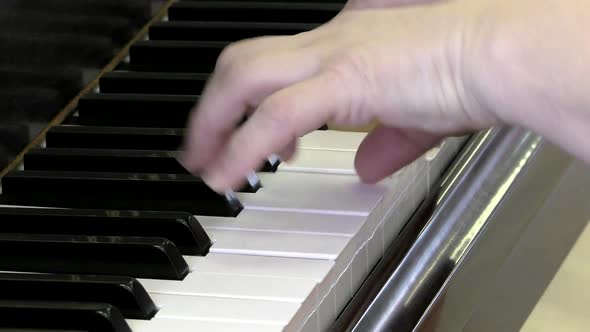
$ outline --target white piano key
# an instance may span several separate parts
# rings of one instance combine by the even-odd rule
[[[318,312],[314,312],[307,320],[305,320],[301,327],[298,327],[297,330],[301,332],[318,332],[319,330],[319,314]]]
[[[353,294],[352,289],[352,278],[351,267],[352,266],[348,265],[340,277],[336,282],[334,287],[335,297],[335,307],[332,309],[336,311],[333,313],[337,316],[342,310]]]
[[[141,283],[149,293],[177,295],[205,296],[239,298],[246,299],[302,303],[314,290],[317,284],[315,280],[293,278],[252,276],[246,276],[226,274],[203,273],[198,271],[193,271],[180,281],[172,280],[140,279]]]
[[[319,213],[348,215],[365,216],[369,215],[375,208],[389,188],[385,183],[373,185],[363,184],[357,176],[331,174],[297,173],[280,172],[273,174],[259,174],[264,187],[254,194],[246,193],[235,193],[247,210],[286,211],[295,211]]]
[[[329,327],[332,322],[335,321],[338,316],[336,312],[336,298],[335,291],[333,290],[328,293],[328,294],[323,300],[317,310],[318,314],[318,318],[319,328],[320,331],[326,331]]]
[[[384,250],[383,233],[384,226],[383,223],[378,226],[373,236],[369,239],[367,247],[368,261],[367,263],[369,267],[373,267],[377,262],[383,255]]]
[[[384,249],[390,246],[397,237],[405,224],[418,207],[422,199],[426,195],[427,185],[427,177],[421,176],[417,176],[412,182],[407,184],[400,196],[405,198],[394,202],[391,208],[392,212],[389,218],[385,220],[383,227],[383,241]]]
[[[359,146],[368,133],[358,132],[348,132],[342,131],[328,130],[326,131],[314,131],[300,138],[298,146],[301,149],[325,150],[342,151],[350,151],[354,152],[357,151]]]
[[[368,263],[368,249],[367,245],[363,245],[358,251],[356,255],[355,255],[351,264],[351,284],[353,292],[357,290],[361,285],[363,281],[367,276],[370,270]]]
[[[174,295],[150,293],[150,296],[159,309],[154,319],[177,319],[201,321],[221,322],[286,326],[296,314],[300,305],[299,303],[266,301],[243,299],[194,296]]]
[[[210,253],[205,256],[184,256],[191,271],[210,273],[219,273],[236,275],[255,276],[281,277],[290,278],[303,278],[313,280],[317,282],[322,281],[334,266],[334,261],[264,256],[238,255]]]
[[[243,230],[273,231],[278,232],[310,234],[327,235],[352,236],[358,232],[366,219],[365,217],[355,216],[318,214],[299,212],[271,211],[243,210],[236,218],[220,217],[196,216],[203,227],[212,229]]]
[[[349,241],[349,237],[337,236],[287,233],[275,232],[222,230],[218,229],[207,229],[206,230],[214,243],[210,250],[213,253],[268,256],[315,259],[335,260],[345,247]]]
[[[356,171],[354,166],[355,154],[356,153],[349,151],[317,150],[299,149],[292,160],[282,162],[278,168],[278,172],[304,172],[319,173],[356,175]]]
[[[165,331],[176,332],[195,332],[200,331],[223,332],[234,332],[238,331],[243,332],[279,332],[283,330],[281,326],[238,322],[226,322],[190,320],[180,319],[157,318],[149,320],[126,320],[133,332],[161,332]]]

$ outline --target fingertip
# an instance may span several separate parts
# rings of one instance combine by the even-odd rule
[[[354,164],[357,174],[364,183],[373,184],[384,178],[378,172],[379,167],[382,166],[380,162],[380,156],[382,157],[384,152],[380,143],[380,142],[375,139],[380,136],[381,127],[378,127],[377,129],[370,133],[364,138],[359,147],[355,156]]]
[[[185,145],[179,148],[176,159],[181,166],[186,170],[192,174],[195,174],[199,172],[203,169],[205,165],[203,155],[208,151],[201,151],[196,147],[187,142],[184,142]]]
[[[392,174],[398,171],[413,161],[425,152],[439,140],[438,136],[416,130],[382,127],[377,128],[366,136],[359,148],[355,157],[355,168],[362,181],[368,183],[375,183]]]
[[[205,171],[201,174],[201,178],[206,185],[214,191],[220,194],[231,191],[234,191],[234,188],[228,184],[227,180],[227,176],[214,171],[210,172]]]
[[[385,176],[376,173],[374,167],[370,164],[373,162],[371,158],[365,155],[362,150],[359,150],[355,157],[354,164],[356,172],[362,182],[368,184],[374,184],[382,180]]]
[[[297,145],[297,141],[293,140],[281,151],[278,153],[278,157],[279,155],[281,161],[291,161],[294,157],[296,154]]]

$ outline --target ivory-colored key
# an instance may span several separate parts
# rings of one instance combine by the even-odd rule
[[[332,215],[324,214],[319,215],[311,213],[299,212],[244,210],[235,218],[220,217],[196,216],[202,226],[209,229],[232,230],[263,231],[309,234],[344,236],[352,236],[357,233],[364,222],[366,218],[361,216]]]

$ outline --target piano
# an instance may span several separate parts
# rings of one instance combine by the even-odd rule
[[[590,216],[587,201],[590,175],[586,167],[533,133],[517,128],[495,128],[469,136],[450,138],[377,185],[360,184],[353,169],[354,154],[366,133],[325,126],[302,137],[297,157],[288,162],[270,156],[237,192],[219,196],[175,161],[189,111],[196,102],[220,51],[231,41],[263,35],[293,34],[312,29],[336,15],[345,1],[245,1],[60,0],[56,1],[14,0],[0,6],[0,25],[29,19],[28,26],[41,27],[55,38],[35,42],[56,51],[29,68],[15,57],[0,57],[3,72],[11,74],[20,94],[1,137],[21,137],[1,177],[0,221],[0,330],[41,331],[410,331],[517,331]],[[51,88],[30,83],[41,74]],[[52,103],[27,103],[27,94]],[[71,37],[77,32],[93,40]],[[86,46],[77,53],[71,45]],[[10,93],[11,83],[1,87]]]

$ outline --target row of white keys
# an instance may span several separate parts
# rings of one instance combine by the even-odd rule
[[[183,282],[142,281],[148,291],[155,293],[200,296],[215,296],[220,297],[265,300],[297,303],[298,307],[309,306],[309,311],[317,306],[318,296],[313,294],[318,281],[305,279],[257,277],[235,275],[235,271],[227,270],[228,275],[218,274],[199,274],[198,266]],[[226,253],[240,255],[258,255],[262,257],[274,256],[283,258],[296,257],[331,261],[336,260],[350,241],[350,235],[327,235],[301,232],[293,233],[276,231],[272,232],[254,230],[205,228],[214,242],[211,253]],[[297,211],[252,211],[258,220],[265,219],[266,225]],[[305,213],[300,219],[323,220],[321,224],[334,228],[334,223],[338,223],[338,218],[325,213],[315,214]],[[358,216],[344,216],[344,218],[349,220],[348,224],[358,229],[362,219]],[[225,219],[226,225],[233,222],[239,226],[239,217]],[[292,187],[286,186],[277,194],[285,196]],[[272,204],[272,198],[267,202],[261,200],[263,207]],[[370,206],[357,212],[369,212]],[[334,233],[334,231],[320,230],[320,233]],[[269,318],[275,319],[281,315],[273,314]],[[198,319],[208,319],[209,313]],[[346,201],[347,195],[342,195],[342,200]],[[291,195],[292,200],[301,200]],[[245,213],[249,212],[247,203]],[[312,177],[316,181],[319,175]],[[255,322],[261,322],[259,317]],[[202,216],[198,220],[205,220]],[[325,273],[324,280],[329,273]],[[244,312],[240,308],[237,312]],[[299,183],[306,185],[305,181]],[[251,195],[256,197],[259,193]],[[232,318],[226,317],[226,321]]]
[[[261,176],[264,187],[257,195],[240,194],[246,208],[238,218],[212,218],[198,217],[214,241],[211,254],[205,257],[186,257],[192,271],[185,283],[149,280],[142,282],[162,309],[154,320],[164,325],[179,320],[178,330],[186,325],[192,329],[215,325],[215,330],[223,331],[225,325],[230,331],[232,324],[245,324],[238,330],[281,330],[306,303],[301,303],[304,298],[311,309],[322,301],[333,302],[330,306],[324,306],[324,318],[334,318],[337,311],[336,298],[326,299],[328,288],[336,284],[336,278],[343,278],[341,270],[354,258],[360,265],[358,276],[366,275],[368,263],[357,258],[370,255],[361,233],[375,231],[368,226],[367,220],[382,201],[388,187],[360,186],[356,177],[342,174],[354,174],[353,168],[354,152],[363,136],[354,132],[346,143],[345,133],[321,132],[314,137],[302,139],[300,154],[291,162],[283,163],[276,174]],[[346,154],[335,163],[333,158],[312,158],[321,154],[318,136],[322,136],[330,153]],[[352,294],[351,281],[338,279],[341,289],[334,292],[341,302]],[[303,267],[292,268],[294,262],[316,263],[316,268]],[[132,322],[139,332],[146,326],[145,322]],[[223,303],[224,311],[217,310],[213,302]],[[259,308],[255,313],[244,309],[244,305]],[[312,328],[320,323],[308,317]],[[184,310],[188,307],[201,308],[202,310]],[[304,257],[308,259],[296,259],[288,257]],[[347,279],[354,278],[350,271]],[[195,322],[185,324],[185,320]],[[265,309],[269,304],[272,309]]]
[[[325,214],[321,218],[317,218],[316,214],[303,212],[295,213],[280,211],[271,211],[253,210],[245,209],[235,218],[211,217],[199,217],[198,220],[203,227],[213,230],[250,231],[282,232],[289,233],[322,235],[351,237],[359,231],[365,220],[364,216],[332,215]]]
[[[223,218],[197,217],[214,241],[210,254],[204,257],[185,257],[192,271],[183,281],[139,280],[153,297],[157,305],[162,307],[155,320],[192,320],[196,324],[216,322],[216,324],[241,322],[250,327],[257,324],[268,324],[283,328],[304,304],[304,300],[312,300],[310,305],[315,305],[317,297],[314,293],[316,285],[325,280],[334,266],[333,261],[346,246],[350,239],[361,227],[364,217],[357,212],[350,216],[334,216],[329,214],[297,213],[282,211],[265,211],[249,210],[246,203],[246,209],[236,218]],[[186,307],[198,307],[208,301],[224,303],[224,311],[215,311],[215,304],[197,312],[182,309]],[[244,304],[259,307],[255,314],[243,309]],[[184,307],[174,306],[172,299],[187,303]],[[271,201],[259,200],[263,206],[271,205]],[[292,188],[286,187],[279,194],[286,194]],[[326,168],[319,159],[316,167]],[[307,248],[309,255],[305,255],[300,248]],[[273,311],[263,307],[274,304]],[[297,259],[288,257],[304,257],[317,259]],[[137,325],[148,326],[143,322],[133,322]],[[309,247],[310,243],[315,244],[317,250]],[[225,256],[217,252],[233,253]],[[317,180],[321,174],[317,174],[312,180]],[[267,183],[264,189],[273,187]],[[279,172],[268,177],[283,174]],[[337,227],[340,221],[343,227]]]
[[[321,298],[316,305],[323,301],[333,286],[337,288],[325,308],[327,318],[334,318],[341,306],[346,303],[352,294],[354,285],[358,285],[367,274],[369,268],[365,259],[369,254],[364,243],[366,234],[359,236],[375,208],[381,201],[388,189],[387,185],[380,186],[367,186],[359,184],[357,177],[344,175],[354,175],[354,160],[355,152],[364,135],[355,132],[350,140],[336,139],[328,139],[331,145],[327,151],[316,150],[321,145],[304,139],[298,153],[292,161],[282,163],[276,175],[260,175],[264,188],[255,195],[244,195],[240,197],[246,208],[243,219],[228,220],[200,218],[207,229],[216,240],[220,236],[222,241],[216,241],[217,248],[223,252],[256,255],[278,255],[314,258],[323,259],[324,250],[331,244],[330,239],[322,236],[336,234],[348,237],[339,243],[345,246],[332,245],[330,250],[334,252],[332,259],[339,265],[330,276],[326,277],[318,292]],[[350,264],[354,257],[358,257],[354,271],[350,268],[345,276],[343,269]],[[288,251],[274,252],[274,248],[293,248]],[[321,137],[330,137],[331,132],[322,132]],[[278,231],[270,237],[262,232]],[[345,133],[333,133],[340,138],[345,137]],[[257,240],[247,243],[239,238]],[[279,188],[289,188],[287,193]],[[284,223],[290,224],[289,228],[285,229]],[[224,247],[232,242],[234,247]],[[335,153],[341,157],[331,158]],[[309,187],[314,188],[311,196]],[[300,236],[307,233],[314,236]],[[310,174],[296,174],[301,172]]]
[[[149,321],[130,321],[133,331],[158,331],[157,326],[173,326],[175,331],[182,331],[190,328],[195,329],[209,327],[214,327],[213,331],[253,331],[258,329],[262,331],[281,331],[293,318],[301,307],[304,297],[314,296],[305,293],[312,292],[315,285],[323,280],[333,266],[333,262],[329,261],[241,255],[227,255],[211,253],[204,257],[184,256],[192,272],[184,281],[148,280],[142,279],[140,281],[160,309],[155,318]],[[265,293],[275,297],[279,294],[298,294],[288,295],[283,298],[264,298]],[[288,298],[295,296],[300,300]],[[307,289],[301,287],[308,285]],[[294,287],[298,289],[288,290]]]

